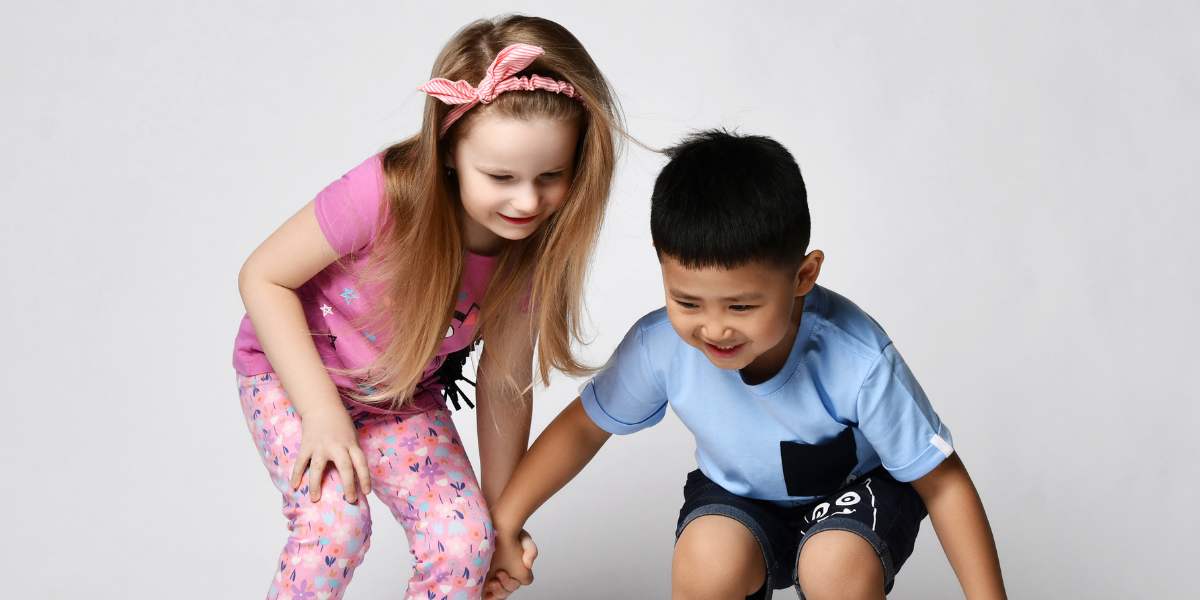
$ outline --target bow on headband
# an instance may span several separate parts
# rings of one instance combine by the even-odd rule
[[[504,48],[488,68],[477,89],[464,80],[453,82],[443,78],[434,78],[416,89],[437,98],[447,105],[459,105],[449,112],[444,119],[439,131],[439,138],[443,137],[451,125],[470,109],[480,103],[489,104],[501,93],[514,90],[530,90],[542,89],[577,99],[582,98],[570,83],[536,75],[528,77],[514,77],[513,75],[527,68],[545,50],[536,46],[525,44],[516,44]]]

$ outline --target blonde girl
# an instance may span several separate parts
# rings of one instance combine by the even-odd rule
[[[372,521],[364,495],[373,491],[406,530],[414,562],[406,598],[460,600],[479,598],[493,548],[488,504],[496,500],[527,447],[535,350],[541,380],[554,370],[576,375],[586,370],[571,354],[572,340],[578,340],[584,275],[602,222],[613,174],[620,117],[610,86],[576,38],[555,22],[516,16],[472,23],[452,37],[434,64],[420,133],[371,157],[323,190],[254,251],[240,272],[239,285],[247,313],[236,340],[234,360],[246,420],[264,463],[282,496],[290,534],[275,569],[268,598],[339,599],[368,548]],[[442,396],[455,398],[463,360],[480,338],[485,344],[479,360],[477,390],[481,480],[477,480]],[[536,551],[525,535],[528,562]]]

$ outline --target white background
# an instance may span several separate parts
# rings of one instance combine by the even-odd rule
[[[1200,116],[1200,11],[1195,3],[1039,2],[958,3],[678,2],[301,2],[7,2],[0,27],[0,239],[5,344],[0,352],[0,484],[3,490],[0,596],[11,598],[254,598],[265,592],[286,533],[277,495],[258,459],[240,413],[229,356],[241,309],[235,275],[250,250],[317,192],[369,155],[417,130],[423,96],[416,93],[443,42],[471,19],[513,11],[553,18],[582,40],[621,95],[632,134],[653,147],[667,146],[691,129],[721,126],[774,136],[794,152],[808,183],[816,246],[828,254],[821,283],[851,298],[886,326],[952,432],[991,517],[1011,598],[1187,597],[1194,593],[1197,553],[1197,333]],[[610,441],[593,464],[529,523],[543,551],[527,598],[666,598],[672,537],[684,474],[693,467],[691,438],[672,415],[654,430]],[[648,231],[648,195],[662,157],[633,147],[623,162],[588,295],[595,341],[583,354],[600,363],[637,317],[663,303]],[[410,570],[403,531],[378,509],[373,546],[346,598],[399,597]],[[928,525],[897,582],[892,598],[954,598],[962,594]],[[560,377],[537,397],[536,430],[573,398],[576,383]],[[473,447],[473,412],[458,422]]]

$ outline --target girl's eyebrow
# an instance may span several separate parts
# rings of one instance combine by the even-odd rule
[[[480,171],[490,173],[510,173],[511,170],[507,168],[494,165],[484,164],[476,164],[475,168]]]
[[[496,174],[511,174],[515,172],[513,169],[506,167],[484,163],[479,163],[473,166],[480,171]],[[550,173],[562,171],[568,168],[570,162],[539,171],[539,173]]]

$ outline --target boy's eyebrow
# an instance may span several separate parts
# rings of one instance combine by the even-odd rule
[[[723,302],[743,302],[756,301],[763,298],[763,293],[747,293],[734,296],[719,298]],[[702,300],[699,297],[688,294],[676,289],[672,288],[668,290],[670,295],[679,299],[691,301]]]

